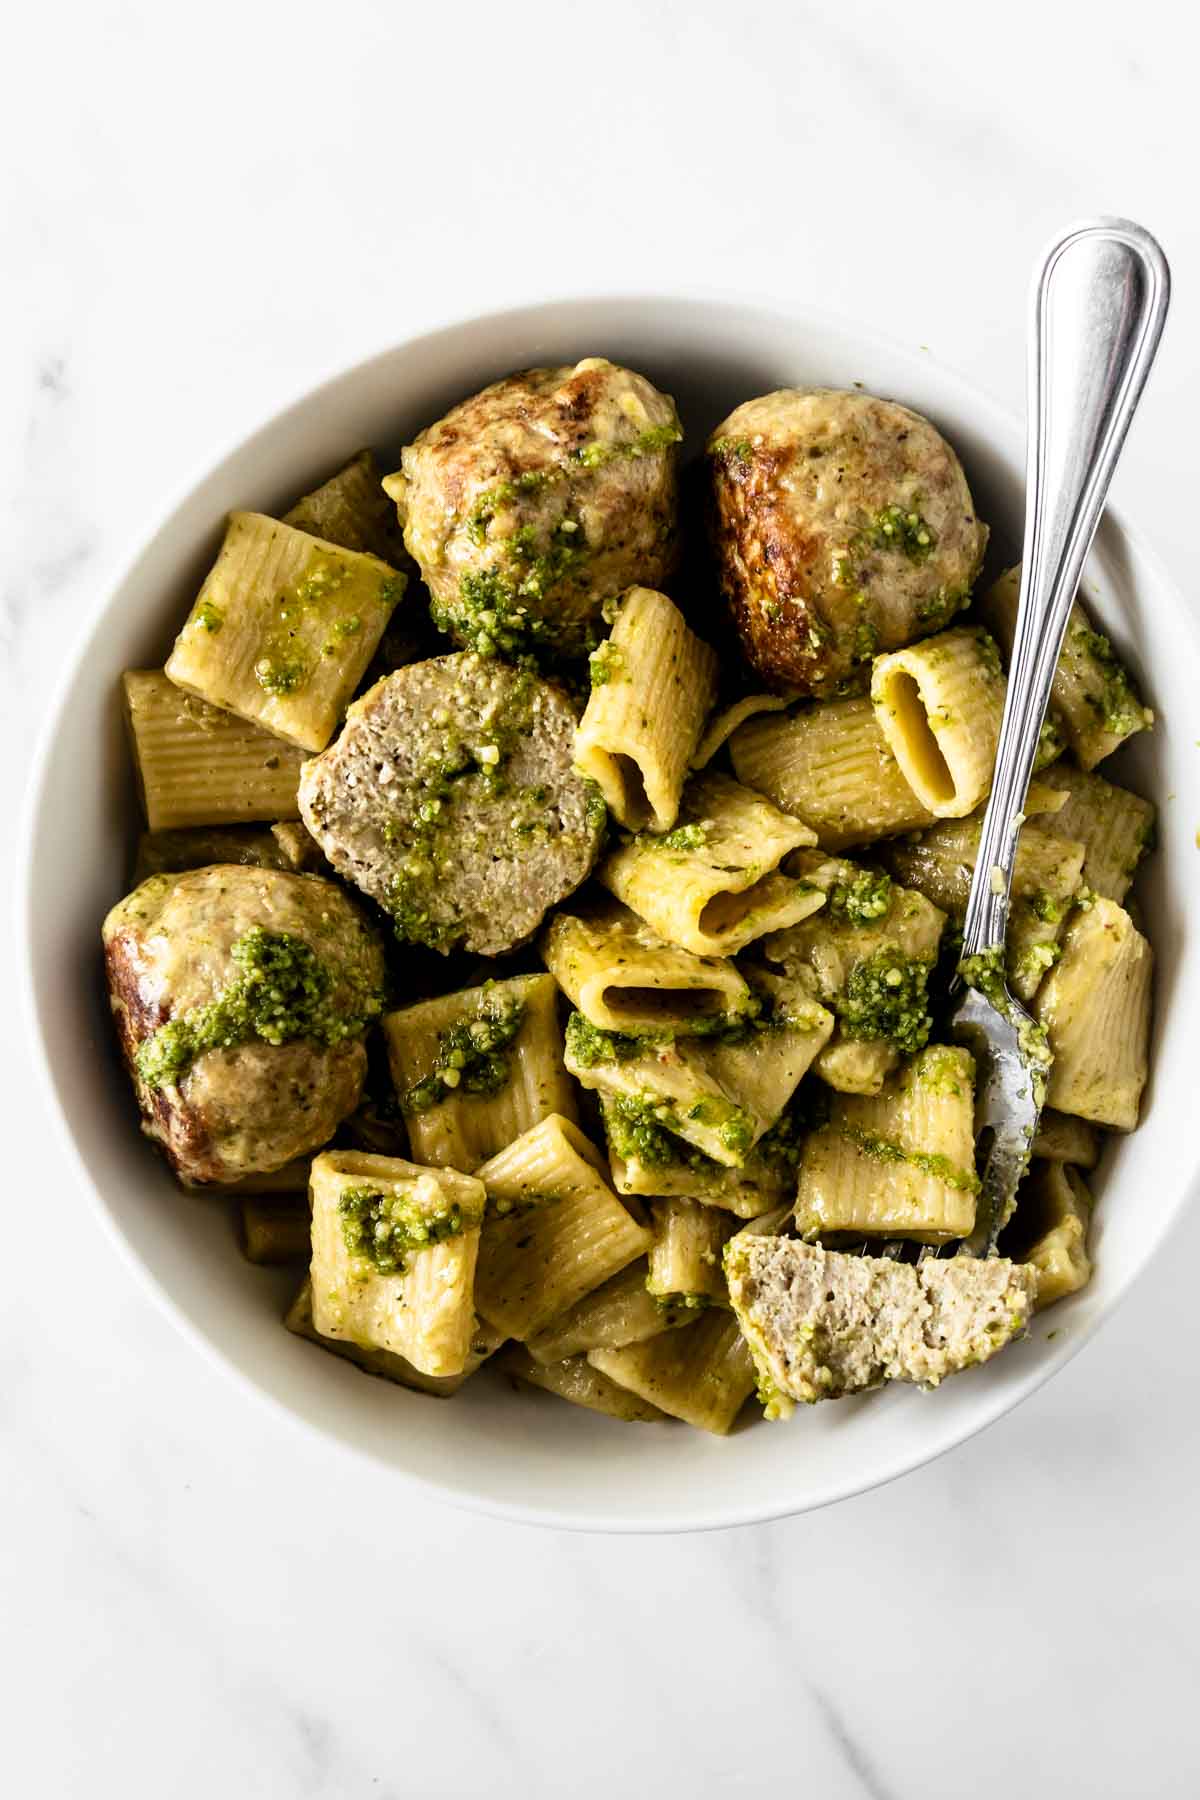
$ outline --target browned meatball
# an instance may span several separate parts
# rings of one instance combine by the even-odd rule
[[[988,530],[977,518],[967,482],[954,451],[926,419],[897,403],[857,391],[787,389],[744,403],[710,438],[711,535],[719,576],[749,663],[772,687],[823,696],[863,686],[869,658],[940,629],[966,601],[983,559]]]
[[[382,1006],[383,960],[378,940],[355,903],[324,878],[238,865],[217,865],[188,872],[152,876],[110,912],[102,930],[111,1005],[142,1113],[144,1127],[187,1183],[204,1184],[271,1170],[324,1144],[358,1102],[366,1069],[365,1030]]]
[[[383,483],[397,504],[407,544],[432,594],[434,620],[465,647],[487,655],[577,658],[595,646],[604,602],[634,583],[659,589],[678,561],[676,446],[682,434],[673,402],[643,376],[597,357],[574,365],[517,373],[459,404],[402,451],[402,468]]]

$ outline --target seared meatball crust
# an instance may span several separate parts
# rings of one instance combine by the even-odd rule
[[[324,1145],[359,1102],[367,1061],[363,1040],[367,1020],[381,1009],[384,968],[380,941],[357,904],[327,879],[241,865],[216,865],[187,872],[152,876],[109,913],[102,934],[110,1002],[123,1052],[135,1084],[144,1130],[162,1149],[182,1180],[193,1186],[226,1181],[275,1169]],[[235,947],[253,930],[301,941],[326,971],[328,1017],[349,1032],[341,1041],[325,1043],[301,1037],[273,1044],[259,1037],[203,1051],[176,1080],[152,1084],[139,1074],[138,1049],[162,1027],[212,1006],[239,978]]]
[[[673,402],[641,375],[600,358],[587,358],[573,367],[538,368],[512,375],[462,402],[402,451],[402,468],[383,483],[397,504],[407,546],[430,590],[434,622],[466,648],[513,657],[533,653],[540,661],[578,659],[599,641],[603,603],[633,584],[662,588],[678,558],[676,446],[682,433]]]
[[[749,664],[773,688],[824,697],[864,687],[870,658],[941,629],[967,600],[982,563],[988,532],[978,519],[958,456],[930,422],[900,404],[854,390],[785,389],[740,405],[708,441],[710,535],[719,578]]]
[[[597,788],[572,768],[576,715],[562,690],[527,671],[472,653],[459,653],[408,666],[383,679],[350,708],[343,731],[330,749],[303,765],[299,794],[302,817],[335,870],[390,912],[400,938],[444,951],[460,946],[483,956],[499,956],[531,939],[547,909],[568,896],[587,878],[599,851],[607,811]]]

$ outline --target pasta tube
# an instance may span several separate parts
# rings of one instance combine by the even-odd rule
[[[394,1011],[382,1020],[392,1077],[405,1118],[413,1159],[436,1166],[472,1170],[550,1114],[575,1118],[575,1093],[563,1065],[555,983],[548,974],[499,980]]]
[[[1035,1162],[1031,1172],[1019,1189],[1016,1214],[1004,1237],[1001,1253],[1034,1268],[1037,1284],[1035,1307],[1037,1311],[1085,1287],[1093,1273],[1086,1244],[1092,1204],[1088,1188],[1075,1168],[1063,1162]]]
[[[731,961],[715,957],[701,957],[662,940],[628,909],[615,905],[588,918],[559,913],[543,936],[542,954],[551,975],[587,1020],[598,1028],[632,1035],[710,1030],[733,1021],[753,1006],[749,985]]]
[[[1132,1131],[1137,1123],[1142,1091],[1147,1077],[1152,951],[1126,912],[1109,900],[1098,898],[1073,913],[1063,937],[1061,959],[1040,988],[1034,1003],[1035,1017],[1046,1030],[1053,1061],[1047,1083],[1046,1102],[1057,1110],[1121,1131]]]
[[[482,1317],[507,1336],[529,1339],[650,1248],[651,1233],[634,1219],[606,1185],[600,1155],[571,1121],[552,1114],[483,1165],[478,1174],[488,1193],[488,1211],[476,1278],[476,1304]]]
[[[741,726],[730,739],[730,752],[737,779],[812,826],[822,849],[836,851],[931,824],[934,815],[917,798],[896,761],[881,730],[870,700],[865,697],[814,703],[785,718],[757,718]]]
[[[433,1170],[396,1158],[344,1151],[323,1153],[314,1160],[311,1179],[313,1323],[320,1335],[401,1356],[424,1374],[440,1377],[462,1375],[469,1357],[475,1317],[472,1294],[484,1201],[482,1183],[451,1170]]]
[[[496,1363],[503,1372],[519,1383],[545,1391],[569,1402],[626,1422],[670,1422],[668,1414],[619,1385],[591,1366],[584,1355],[575,1355],[560,1361],[548,1363],[538,1361],[519,1345],[510,1345]]]
[[[665,1304],[647,1290],[647,1261],[641,1258],[590,1293],[527,1340],[528,1351],[540,1363],[556,1363],[596,1348],[617,1348],[658,1335],[668,1326],[690,1322],[693,1314],[687,1307]]]
[[[381,1377],[417,1391],[440,1397],[448,1397],[459,1391],[467,1379],[499,1348],[504,1339],[477,1320],[472,1331],[470,1349],[462,1372],[454,1376],[429,1376],[401,1356],[383,1350],[371,1349],[353,1342],[323,1336],[314,1326],[311,1281],[306,1279],[285,1317],[284,1323],[288,1330],[338,1357],[350,1361],[365,1373]]]
[[[1077,841],[1084,847],[1082,882],[1089,889],[1121,905],[1144,856],[1153,846],[1155,838],[1155,809],[1152,803],[1096,774],[1062,763],[1047,772],[1047,780],[1065,791],[1064,805],[1053,814],[1038,821],[1043,830],[1058,838]]]
[[[1006,688],[997,647],[989,634],[976,628],[957,627],[876,659],[872,667],[871,698],[879,725],[903,775],[921,805],[937,817],[960,818],[971,812],[990,790]]]
[[[1140,700],[1132,681],[1106,636],[1095,630],[1083,606],[1077,601],[1072,609],[1051,692],[1051,712],[1077,761],[1088,771],[1133,734],[1152,727],[1155,715]],[[987,623],[1008,658],[1015,635],[1021,570],[1019,565],[1005,573],[984,596],[980,608]]]
[[[144,814],[152,834],[183,827],[217,827],[298,817],[297,787],[304,754],[265,731],[182,691],[159,670],[134,670],[122,676],[124,709]]]
[[[299,748],[318,752],[327,746],[404,590],[406,579],[375,557],[342,548],[260,514],[231,513],[224,543],[168,659],[166,673],[178,686],[265,729]]]
[[[629,830],[669,831],[675,823],[688,765],[717,691],[717,654],[690,631],[679,611],[665,595],[635,586],[624,595],[610,636],[590,658],[591,692],[576,734],[575,768],[597,783],[613,816]]]
[[[735,1219],[694,1199],[662,1198],[650,1202],[654,1238],[649,1254],[648,1292],[657,1299],[695,1310],[711,1304],[729,1305],[722,1264],[723,1247],[738,1227]]]
[[[872,1237],[910,1237],[929,1244],[967,1236],[974,1227],[977,1187],[974,1151],[974,1063],[966,1049],[942,1045],[928,1047],[886,1083],[878,1096],[835,1096],[827,1124],[807,1139],[801,1152],[795,1217],[798,1231],[809,1238],[841,1231]]]
[[[823,904],[823,896],[804,883],[779,873],[779,863],[790,850],[815,842],[810,828],[723,775],[705,774],[694,778],[683,796],[681,827],[660,837],[644,833],[610,855],[598,871],[599,879],[662,938],[700,955],[732,956],[755,938],[803,918]]]
[[[622,1387],[684,1422],[719,1435],[727,1434],[757,1382],[753,1361],[735,1318],[721,1307],[704,1312],[696,1323],[624,1349],[589,1351],[588,1363]]]
[[[368,449],[358,453],[341,469],[295,503],[283,516],[283,523],[342,548],[372,554],[397,569],[407,560],[393,502],[383,491],[379,469],[373,452]]]

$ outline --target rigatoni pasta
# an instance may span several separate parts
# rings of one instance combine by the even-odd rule
[[[901,772],[921,805],[938,817],[960,818],[971,812],[990,790],[1006,690],[997,647],[990,635],[977,628],[957,627],[874,660],[870,694],[878,723]]]
[[[1092,1205],[1090,1192],[1076,1168],[1062,1161],[1036,1162],[1019,1189],[1016,1214],[1002,1241],[1002,1252],[1034,1268],[1037,1284],[1035,1306],[1039,1310],[1082,1289],[1090,1281],[1092,1270],[1087,1241]]]
[[[477,1320],[472,1331],[469,1351],[462,1372],[453,1376],[431,1376],[416,1367],[402,1356],[347,1340],[324,1336],[314,1325],[311,1280],[306,1278],[284,1318],[285,1327],[292,1333],[353,1364],[365,1373],[377,1376],[422,1393],[446,1398],[458,1392],[464,1384],[501,1345],[503,1338]]]
[[[1089,773],[1062,761],[1046,772],[1046,780],[1065,792],[1064,805],[1038,822],[1042,829],[1053,836],[1083,844],[1082,883],[1096,893],[1121,905],[1143,858],[1155,841],[1155,809],[1152,803],[1094,773]]]
[[[1073,605],[1051,692],[1052,715],[1080,766],[1088,771],[1119,747],[1128,737],[1153,726],[1153,713],[1143,704],[1126,669],[1116,655],[1108,638],[1095,629],[1082,603]],[[1016,627],[1021,571],[1019,564],[1000,577],[982,598],[981,609],[985,621],[1000,643],[1006,656],[1010,655]]]
[[[554,1363],[583,1354],[595,1348],[618,1348],[656,1336],[669,1326],[690,1322],[693,1310],[658,1298],[648,1290],[648,1262],[641,1258],[598,1287],[527,1340],[527,1350],[540,1363]]]
[[[730,757],[738,779],[811,826],[822,849],[835,852],[931,824],[934,814],[919,800],[901,770],[881,729],[869,698],[857,697],[809,704],[785,718],[756,718],[741,726],[730,738]]]
[[[826,1124],[807,1139],[801,1156],[795,1216],[798,1231],[812,1238],[831,1231],[888,1239],[902,1237],[933,1244],[967,1236],[973,1228],[978,1187],[974,1150],[974,1063],[962,1047],[931,1044],[873,1096],[835,1096]]]
[[[178,686],[269,731],[302,749],[320,752],[328,743],[405,588],[405,578],[373,556],[345,549],[258,513],[233,512],[224,543],[168,659],[166,673]]]
[[[1104,898],[1074,911],[1063,938],[1061,958],[1037,994],[1034,1015],[1047,1032],[1052,1059],[1045,1098],[1052,1107],[1112,1129],[1131,1132],[1137,1124],[1142,1091],[1147,1077],[1152,957],[1150,946],[1124,910]]]
[[[574,741],[577,770],[597,783],[614,818],[627,829],[666,832],[674,826],[687,769],[717,690],[717,654],[690,631],[679,611],[665,595],[636,586],[624,594],[609,638],[590,656],[591,692]]]
[[[624,1422],[670,1423],[669,1415],[596,1369],[582,1353],[549,1363],[535,1359],[523,1346],[512,1344],[497,1359],[497,1368],[518,1383],[542,1390],[570,1403]]]
[[[564,1070],[556,985],[550,975],[530,975],[467,989],[389,1013],[382,1021],[392,1075],[414,1157],[432,1165],[472,1170],[550,1114],[575,1119],[574,1090]]]
[[[452,1170],[432,1170],[398,1159],[345,1150],[317,1156],[312,1169],[312,1299],[314,1327],[320,1335],[400,1356],[424,1374],[438,1377],[462,1375],[466,1367],[475,1323],[474,1280],[485,1194],[481,1182]]]
[[[633,1035],[710,1030],[733,1022],[752,1007],[749,984],[730,959],[711,956],[702,957],[662,940],[629,909],[616,904],[583,917],[560,912],[544,934],[541,949],[547,968],[565,994],[591,1024],[601,1029]]]
[[[722,1308],[703,1313],[696,1323],[622,1349],[589,1351],[588,1362],[627,1391],[694,1426],[722,1436],[729,1432],[756,1383],[753,1361],[736,1320]]]
[[[297,792],[303,752],[250,723],[182,691],[160,670],[133,670],[122,676],[125,713],[143,810],[151,833],[186,827],[216,826],[299,818]]]
[[[482,1318],[507,1335],[527,1340],[649,1249],[651,1233],[636,1221],[607,1186],[600,1155],[572,1122],[553,1114],[512,1143],[477,1171],[489,1198],[476,1282],[476,1303]]]
[[[641,834],[611,854],[598,871],[600,881],[666,940],[700,955],[733,956],[754,939],[806,916],[823,903],[823,896],[800,881],[778,873],[780,862],[790,851],[816,841],[810,828],[724,775],[709,773],[695,777],[685,791],[679,827],[665,835]]]
[[[653,1238],[649,1253],[646,1287],[651,1296],[664,1303],[695,1310],[714,1304],[729,1304],[722,1264],[724,1246],[737,1228],[737,1220],[696,1200],[681,1198],[661,1198],[650,1202]]]

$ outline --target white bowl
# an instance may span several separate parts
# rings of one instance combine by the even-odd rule
[[[785,384],[863,385],[929,414],[957,448],[1001,556],[1020,552],[1023,428],[927,355],[848,330],[824,317],[697,297],[555,301],[452,325],[349,370],[273,419],[200,481],[153,534],[92,622],[54,705],[34,778],[24,843],[30,1020],[60,1128],[75,1149],[82,1184],[177,1325],[247,1387],[322,1435],[332,1462],[351,1449],[444,1499],[523,1521],[604,1530],[681,1530],[755,1521],[809,1509],[866,1489],[926,1462],[996,1419],[1066,1363],[1119,1301],[1197,1186],[1194,1122],[1200,1000],[1200,935],[1185,933],[1200,803],[1195,749],[1198,634],[1181,597],[1132,534],[1109,517],[1093,551],[1086,587],[1101,621],[1137,674],[1162,723],[1107,767],[1161,805],[1161,847],[1139,890],[1158,961],[1152,1080],[1139,1133],[1109,1149],[1096,1183],[1095,1276],[1088,1289],[1035,1324],[1030,1339],[931,1396],[906,1389],[802,1412],[791,1423],[743,1428],[724,1441],[681,1427],[626,1426],[481,1375],[452,1401],[437,1401],[373,1380],[285,1332],[279,1321],[295,1278],[257,1270],[240,1259],[223,1206],[182,1196],[137,1131],[130,1090],[113,1054],[99,959],[99,922],[124,889],[136,823],[134,790],[117,708],[120,671],[162,661],[234,506],[277,510],[364,442],[395,448],[454,401],[512,369],[601,353],[640,369],[677,398],[691,448],[738,401]]]

